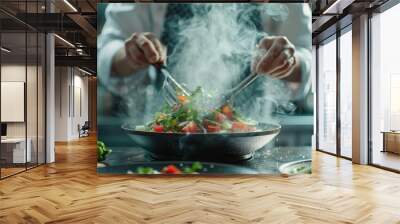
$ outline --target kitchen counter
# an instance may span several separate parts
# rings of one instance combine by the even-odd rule
[[[267,146],[257,151],[251,159],[243,161],[227,163],[223,162],[226,164],[239,166],[251,169],[263,174],[277,174],[279,173],[278,169],[282,164],[298,160],[311,159],[311,147],[303,146],[305,147],[269,147]],[[148,166],[151,167],[154,160],[145,150],[139,147],[111,147],[112,153],[108,155],[107,159],[103,162],[110,167],[125,165],[133,165],[136,163],[148,162]],[[231,173],[229,168],[226,168],[223,173]]]
[[[259,173],[272,174],[279,174],[278,167],[285,163],[300,160],[311,159],[311,137],[313,133],[313,115],[280,115],[275,118],[282,126],[281,132],[272,143],[257,151],[250,160],[224,164],[229,164],[252,169]],[[145,166],[153,167],[151,163],[155,161],[143,148],[128,145],[133,145],[132,141],[121,128],[122,123],[128,122],[120,118],[104,117],[99,118],[100,123],[99,127],[98,138],[105,142],[113,151],[107,158],[104,163],[111,167],[115,167],[119,166],[141,164],[145,163]],[[228,167],[223,173],[233,173]]]

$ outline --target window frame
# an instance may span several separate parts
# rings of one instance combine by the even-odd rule
[[[341,102],[340,95],[341,68],[340,63],[341,58],[340,51],[340,40],[341,36],[348,32],[352,32],[352,23],[350,23],[345,26],[339,29],[333,34],[322,40],[317,43],[316,48],[316,75],[316,105],[315,109],[316,119],[316,151],[322,152],[331,155],[346,159],[351,161],[353,158],[342,155],[341,151],[341,129],[340,106]],[[336,41],[336,102],[336,152],[334,153],[328,151],[320,148],[319,137],[320,132],[319,127],[320,118],[319,109],[319,98],[320,94],[319,89],[320,81],[319,76],[320,78],[319,69],[319,53],[318,49],[323,42],[325,44],[331,41]]]
[[[374,15],[381,14],[390,9],[400,4],[400,0],[388,0],[388,1],[376,8],[372,9],[367,12],[368,16],[368,21],[367,19],[368,27],[367,35],[368,45],[367,63],[368,67],[367,69],[368,89],[368,106],[367,104],[368,109],[367,113],[368,119],[368,154],[367,152],[368,158],[368,165],[379,168],[385,170],[397,173],[400,173],[400,170],[381,165],[373,162],[373,134],[372,125],[373,121],[372,106],[373,106],[372,97],[373,92],[372,85],[372,78],[373,74],[372,73],[373,69],[372,65],[373,63],[372,58],[373,48],[372,50],[373,41],[373,37],[372,30],[373,32],[372,24],[372,20],[374,17]]]

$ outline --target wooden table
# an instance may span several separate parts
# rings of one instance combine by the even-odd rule
[[[398,154],[400,154],[400,131],[384,131],[380,133],[383,133],[383,151],[381,152],[390,152]]]
[[[25,138],[4,138],[6,139],[1,139],[2,151],[2,159],[3,159],[8,163],[18,164],[28,162],[32,161],[31,160],[31,143],[32,143],[30,138],[27,138],[26,151],[25,148]]]

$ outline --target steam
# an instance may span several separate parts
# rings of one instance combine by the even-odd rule
[[[173,65],[171,69],[180,81],[186,84],[189,89],[194,89],[199,85],[206,91],[217,95],[222,94],[239,82],[250,72],[249,68],[255,51],[255,47],[260,39],[268,34],[257,27],[252,19],[257,13],[269,15],[273,20],[283,20],[288,18],[288,8],[282,4],[229,4],[221,3],[219,4],[193,4],[192,8],[194,16],[189,22],[180,22],[178,29],[180,38],[178,44],[183,50],[172,53],[169,63]],[[259,77],[257,81],[239,96],[235,101],[241,112],[259,121],[270,119],[270,115],[277,102],[287,103],[289,97],[282,82],[264,77]]]
[[[285,20],[288,16],[288,10],[284,4],[261,4],[237,3],[233,4],[219,3],[195,3],[191,5],[193,12],[193,17],[189,20],[176,21],[175,30],[179,36],[178,47],[168,56],[168,66],[172,73],[179,82],[184,83],[191,91],[200,86],[207,92],[215,94],[222,94],[232,87],[250,73],[249,69],[256,45],[261,37],[269,35],[256,27],[252,20],[252,16],[259,12],[261,17],[266,14],[273,20]],[[286,104],[289,100],[289,94],[283,82],[262,75],[236,99],[235,105],[243,114],[261,122],[271,119],[271,114],[276,106],[276,102]],[[152,117],[154,112],[158,110],[161,103],[157,101],[153,101],[146,104],[156,106],[144,113]],[[156,95],[155,91],[147,89],[148,93]]]
[[[258,34],[256,27],[246,27],[238,22],[238,13],[248,9],[242,4],[208,4],[209,11],[204,14],[203,8],[204,4],[194,4],[193,7],[194,16],[189,23],[183,24],[179,31],[180,39],[179,44],[184,50],[178,52],[174,52],[171,56],[172,72],[177,75],[179,79],[187,85],[189,89],[194,89],[198,86],[202,86],[206,91],[211,92],[221,93],[231,87],[233,83],[239,81],[246,68],[250,63],[251,55],[256,43],[256,38]]]

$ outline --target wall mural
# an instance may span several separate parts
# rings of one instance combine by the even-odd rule
[[[179,3],[108,3],[98,5],[98,139],[98,164],[97,169],[99,173],[136,174],[284,174],[311,173],[311,139],[313,132],[313,104],[314,100],[311,83],[311,7],[304,3]]]

